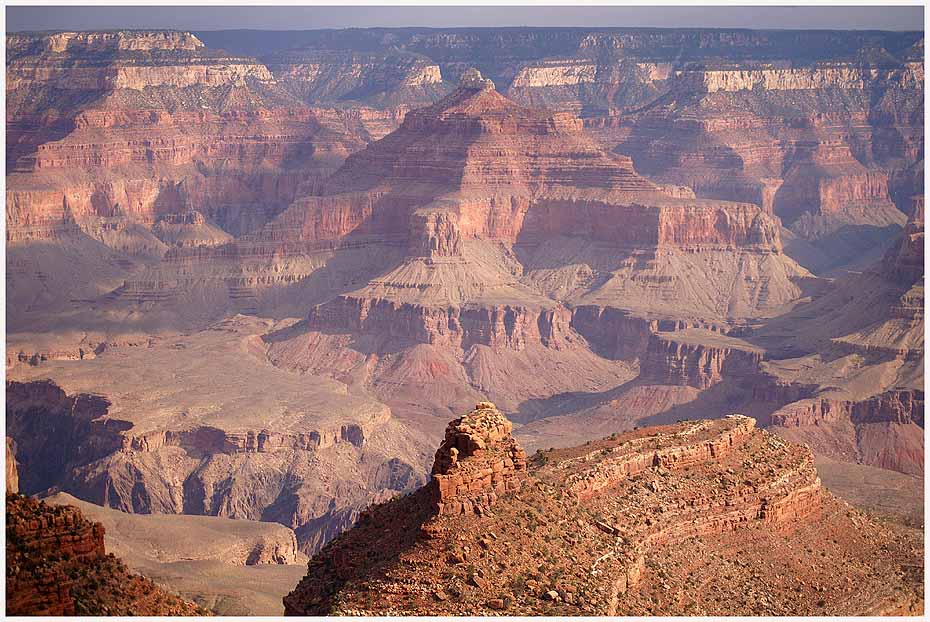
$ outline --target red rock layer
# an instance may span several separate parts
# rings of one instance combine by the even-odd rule
[[[828,398],[809,398],[789,404],[771,414],[772,429],[790,439],[806,442],[821,453],[846,460],[921,476],[924,472],[924,396],[922,391],[893,389],[867,399],[856,401]]]
[[[86,520],[77,508],[70,506],[51,506],[20,495],[6,495],[6,557],[7,561],[6,604],[8,615],[46,615],[63,616],[86,615],[202,615],[207,613],[196,606],[162,590],[144,578],[130,574],[119,560],[105,554],[103,525]]]
[[[789,405],[772,415],[772,425],[784,427],[800,427],[847,420],[855,424],[883,423],[893,423],[902,424],[913,423],[923,428],[924,423],[924,396],[922,391],[910,390],[891,390],[867,399],[858,401],[841,400],[829,398],[803,400]]]
[[[468,415],[449,423],[445,433],[445,437],[436,454],[430,487],[436,513],[440,515],[482,514],[501,497],[520,488],[526,468],[526,454],[512,437],[512,424],[489,402],[481,402]]]
[[[572,475],[566,482],[566,487],[575,495],[585,498],[613,485],[620,481],[639,474],[647,469],[660,466],[669,469],[680,469],[694,466],[723,457],[734,448],[738,448],[755,430],[755,422],[751,418],[731,416],[721,432],[705,440],[689,444],[674,444],[668,447],[661,447],[649,452],[651,438],[639,439],[613,452],[598,463],[596,467]],[[682,435],[682,441],[687,442],[687,436],[702,431],[695,428]]]
[[[328,545],[310,563],[307,576],[284,601],[287,615],[439,612],[461,614],[504,610],[516,614],[616,614],[637,608],[637,591],[645,581],[647,555],[654,565],[666,552],[700,539],[728,540],[730,534],[772,532],[798,545],[804,525],[820,520],[823,503],[834,503],[821,487],[810,451],[755,429],[753,419],[733,415],[722,420],[689,422],[626,433],[579,447],[538,453],[529,463],[528,484],[498,500],[483,515],[435,513],[433,484],[404,499],[371,508],[355,527]],[[437,454],[449,465],[448,443]],[[378,600],[366,595],[379,585]],[[836,520],[832,513],[822,517],[829,522]],[[777,556],[788,551],[783,541]]]

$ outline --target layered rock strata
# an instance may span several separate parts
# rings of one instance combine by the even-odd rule
[[[735,380],[752,378],[758,375],[763,352],[742,342],[699,330],[691,330],[678,333],[657,333],[652,335],[640,364],[642,381],[673,385],[692,386],[699,389],[705,389],[727,378]]]
[[[790,439],[807,443],[821,454],[845,460],[919,476],[924,474],[924,394],[922,390],[908,389],[893,389],[865,399],[853,400],[830,396],[810,398],[790,403],[771,414],[772,430]]]
[[[145,348],[108,349],[89,361],[50,361],[14,368],[7,386],[8,432],[17,443],[17,457],[23,469],[20,488],[31,495],[53,487],[96,504],[135,513],[193,514],[278,522],[295,531],[302,551],[314,550],[350,523],[371,498],[380,498],[417,487],[425,479],[429,455],[419,450],[418,433],[393,418],[388,407],[330,378],[292,374],[265,363],[261,334],[269,325],[239,317],[192,335],[159,340]],[[186,378],[184,386],[171,391],[177,377]],[[258,397],[253,390],[256,382],[266,388]],[[204,368],[204,356],[213,362]],[[334,479],[323,473],[340,473]]]
[[[253,58],[233,56],[206,48],[193,34],[177,32],[119,31],[108,33],[23,34],[8,43],[8,122],[7,233],[11,259],[17,263],[8,290],[16,302],[13,323],[27,322],[42,311],[74,304],[114,289],[111,279],[126,276],[163,255],[170,248],[218,245],[234,236],[258,228],[285,208],[303,187],[313,187],[365,142],[344,127],[320,122],[313,111],[276,83],[270,71]]]
[[[501,496],[519,489],[526,469],[526,454],[512,437],[512,423],[489,402],[480,402],[472,413],[450,423],[446,430],[445,437],[437,452],[433,467],[431,484],[436,512],[441,515],[475,514],[482,515]]]
[[[574,448],[539,453],[529,461],[526,485],[495,503],[484,515],[437,513],[431,485],[403,499],[369,509],[357,525],[324,548],[309,564],[307,576],[285,600],[286,613],[293,615],[441,612],[462,615],[505,611],[511,615],[669,613],[686,610],[679,599],[657,599],[657,594],[685,585],[686,578],[671,570],[683,563],[693,570],[705,564],[707,577],[716,576],[717,605],[698,588],[689,599],[703,611],[805,611],[816,606],[798,593],[822,593],[806,582],[805,563],[825,563],[811,545],[826,533],[846,535],[827,561],[840,584],[851,576],[866,577],[890,558],[870,555],[877,545],[852,534],[866,532],[886,543],[895,537],[840,504],[822,488],[809,451],[754,428],[753,419],[733,415],[722,420],[686,422],[622,434]],[[857,586],[856,595],[829,591],[816,607],[829,611],[877,611],[920,604],[916,581],[900,592],[880,579]],[[745,580],[721,571],[731,558],[748,564]],[[746,598],[746,585],[765,590],[765,599]],[[709,556],[704,542],[726,543]],[[895,548],[894,558],[903,561],[906,548]],[[761,579],[776,574],[788,584]]]

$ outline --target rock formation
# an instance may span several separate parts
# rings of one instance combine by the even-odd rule
[[[898,543],[888,557],[869,553],[895,540],[895,534],[845,507],[822,488],[809,451],[755,428],[753,419],[736,415],[713,421],[692,421],[622,434],[571,449],[540,452],[530,460],[526,484],[501,497],[479,514],[450,512],[435,504],[435,490],[444,486],[450,471],[484,469],[492,452],[467,455],[451,453],[452,445],[473,446],[487,434],[473,432],[482,421],[494,432],[494,449],[514,446],[499,413],[483,402],[469,415],[453,422],[437,455],[433,483],[414,494],[367,510],[357,525],[329,544],[311,560],[306,577],[284,601],[289,615],[356,614],[422,614],[597,615],[705,613],[771,613],[897,611],[920,606],[919,581],[886,582],[866,579],[880,566],[901,564],[913,552]],[[827,575],[839,584],[854,582],[856,590],[820,588]],[[819,556],[826,533],[837,545],[825,559]],[[703,577],[715,577],[713,597],[700,585]],[[807,592],[819,593],[819,602],[798,596]],[[734,565],[743,569],[737,576],[723,570]],[[811,562],[821,567],[812,574],[805,570]],[[684,599],[673,596],[691,585]]]
[[[15,616],[32,615],[72,616],[77,615],[118,615],[122,616],[205,615],[204,610],[163,590],[141,576],[130,574],[120,560],[105,552],[103,527],[85,519],[77,508],[69,506],[54,506],[17,494],[8,494],[6,504],[6,614]]]
[[[341,97],[390,102],[411,83],[424,83],[424,68],[432,67],[447,80],[456,81],[470,65],[479,67],[509,97],[523,104],[579,114],[605,144],[635,158],[638,170],[670,184],[692,186],[698,196],[752,202],[770,212],[774,210],[801,235],[814,238],[831,252],[808,260],[807,267],[831,267],[855,261],[863,250],[890,236],[901,225],[912,195],[922,193],[922,33],[781,32],[603,29],[558,28],[542,31],[526,29],[432,32],[406,28],[383,39],[374,32],[287,34],[287,46],[258,34],[244,42],[241,33],[202,33],[207,43],[253,55],[267,49],[266,61],[281,78],[308,85],[319,102]],[[339,68],[353,62],[354,71],[335,82],[310,65],[303,79],[276,61],[297,48],[308,58],[325,58]],[[371,74],[379,76],[371,87],[356,86]],[[365,56],[353,52],[353,46],[369,51]],[[342,84],[356,90],[343,96]]]
[[[699,389],[705,389],[727,378],[751,377],[757,374],[763,353],[739,341],[693,329],[674,333],[654,333],[642,358],[640,376],[643,380],[661,384],[694,386]]]
[[[9,258],[17,264],[8,293],[16,303],[13,322],[27,319],[32,304],[42,309],[101,294],[111,278],[125,277],[141,264],[161,256],[170,247],[221,243],[238,234],[261,226],[293,200],[301,184],[311,185],[336,168],[348,154],[365,143],[358,137],[319,123],[313,111],[277,84],[269,70],[253,58],[232,56],[208,49],[193,34],[177,32],[120,31],[105,33],[63,33],[16,36],[8,42],[8,116],[7,239],[10,246]],[[69,277],[57,263],[68,262],[78,275]]]
[[[431,484],[433,491],[436,512],[441,515],[482,514],[500,497],[521,487],[521,474],[526,472],[526,455],[512,437],[512,424],[489,402],[480,402],[472,413],[450,423],[446,430],[445,439],[437,451],[433,467]]]

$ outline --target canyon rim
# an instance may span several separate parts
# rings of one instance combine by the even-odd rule
[[[60,27],[84,9],[6,32],[6,614],[11,615],[287,615],[922,616],[924,612],[924,35],[920,28],[791,28],[761,21],[749,28],[681,26],[432,26],[322,27],[332,8],[290,30],[232,27],[237,7],[205,9],[211,28],[181,9],[169,28],[114,10],[123,27]],[[840,7],[822,7],[822,19],[840,19]]]

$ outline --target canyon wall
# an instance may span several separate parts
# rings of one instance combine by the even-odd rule
[[[396,444],[389,460],[374,458],[369,468],[356,471],[361,454],[382,455],[386,429],[394,427],[387,409],[366,422],[317,422],[316,429],[304,425],[301,431],[274,430],[257,424],[253,430],[225,427],[219,420],[209,424],[162,425],[150,430],[113,412],[113,405],[102,397],[84,394],[68,395],[51,381],[7,383],[8,433],[16,442],[21,475],[20,489],[31,494],[51,489],[64,491],[95,504],[136,513],[194,514],[279,522],[296,531],[301,550],[314,550],[352,521],[371,495],[392,494],[385,491],[404,488],[420,481],[415,458],[400,459]],[[330,469],[343,469],[352,464],[358,475],[359,491],[317,485],[319,465],[326,463]],[[390,459],[396,475],[386,478],[382,471]]]
[[[702,343],[698,340],[685,340],[673,333],[656,333],[651,336],[641,361],[641,378],[645,381],[660,384],[691,386],[703,390],[725,379],[754,379],[758,376],[762,353],[736,341],[728,342],[722,337],[716,338],[720,343],[714,343],[714,336],[707,339],[708,343]]]

